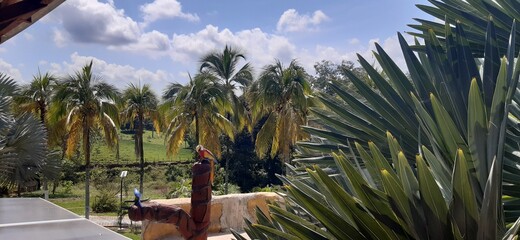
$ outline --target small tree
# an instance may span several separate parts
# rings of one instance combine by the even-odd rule
[[[306,135],[299,127],[307,123],[308,108],[310,103],[308,98],[311,92],[310,86],[307,80],[304,69],[293,59],[286,69],[281,62],[277,60],[274,64],[266,66],[261,74],[259,79],[253,84],[247,93],[249,103],[253,117],[253,125],[257,123],[265,117],[268,117],[256,136],[255,146],[257,154],[262,158],[269,150],[271,157],[280,154],[284,162],[288,162],[291,156],[292,149],[297,140],[303,139]]]
[[[155,93],[151,90],[150,85],[146,84],[142,86],[137,86],[131,83],[130,83],[123,93],[123,104],[122,121],[130,124],[130,129],[135,129],[134,123],[137,123],[137,129],[134,134],[135,142],[135,153],[140,162],[140,192],[143,193],[144,165],[144,150],[143,141],[144,125],[146,120],[152,120],[156,131],[160,132],[160,119],[161,119],[157,110],[158,101]]]
[[[218,156],[222,153],[219,138],[222,133],[233,139],[234,137],[234,128],[230,121],[224,116],[226,112],[232,112],[232,106],[222,89],[221,85],[217,83],[211,75],[201,73],[190,79],[189,83],[183,86],[177,83],[173,83],[168,86],[163,95],[165,102],[162,107],[165,112],[165,116],[169,123],[166,132],[167,151],[168,155],[175,155],[185,139],[185,135],[193,126],[196,144],[201,144]]]

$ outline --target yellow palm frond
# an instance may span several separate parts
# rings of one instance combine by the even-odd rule
[[[283,123],[284,123],[283,118],[283,113],[281,114],[277,114],[276,122],[275,122],[273,127],[274,129],[272,137],[271,146],[271,150],[270,154],[271,158],[273,158],[277,155],[279,148],[280,144],[280,140],[283,138],[282,134],[284,126]]]
[[[211,118],[201,118],[199,124],[201,133],[200,134],[200,144],[201,144],[207,149],[208,149],[214,153],[217,157],[221,157],[221,147],[220,140],[219,138],[222,132],[222,131],[219,127],[215,125],[214,120],[213,122]]]
[[[66,123],[69,127],[73,121],[73,118],[78,118],[79,116],[79,112],[78,114],[79,108],[77,107],[75,107],[71,109],[68,114],[66,120],[67,118]]]
[[[70,158],[74,153],[76,150],[81,139],[83,129],[82,128],[82,123],[80,119],[76,117],[77,118],[70,118],[72,119],[69,124],[66,125],[70,126],[68,128],[69,135],[67,139],[67,145],[66,156]]]
[[[119,115],[119,110],[115,104],[111,102],[106,101],[102,101],[101,103],[100,110],[100,117],[103,118],[103,115],[107,115],[116,126],[119,126],[120,124]]]
[[[26,112],[37,113],[39,109],[39,107],[37,103],[35,102],[28,102],[26,103],[21,103],[16,105],[14,110],[15,110],[16,113],[22,113]]]
[[[234,141],[235,129],[231,121],[230,121],[224,116],[220,114],[215,114],[214,117],[214,122],[215,124],[221,132],[227,136],[233,141]]]
[[[155,129],[158,134],[161,133],[161,129],[163,126],[163,120],[161,117],[159,112],[157,111],[151,111],[149,114],[149,118],[152,120],[153,124],[153,125]]]
[[[263,158],[269,149],[271,145],[273,140],[273,136],[275,132],[276,125],[277,119],[276,113],[272,112],[274,113],[271,113],[266,121],[258,133],[255,142],[255,149],[259,158]]]
[[[166,134],[167,134],[167,156],[170,157],[174,155],[178,152],[180,145],[184,142],[184,138],[186,130],[189,128],[189,124],[183,119],[179,119],[175,122],[176,124],[174,125],[170,125],[169,129]]]
[[[48,128],[48,142],[50,146],[60,146],[63,140],[67,133],[67,131],[66,118],[61,118],[59,121],[55,122],[47,122]]]
[[[109,147],[112,148],[118,144],[118,133],[117,129],[118,129],[112,118],[110,118],[110,116],[105,113],[103,113],[103,115],[101,119],[99,119],[99,122],[103,129],[105,137],[106,142]]]

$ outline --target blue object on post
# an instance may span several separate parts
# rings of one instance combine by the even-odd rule
[[[140,208],[142,208],[141,203],[141,194],[137,188],[134,188],[135,201],[134,204]]]

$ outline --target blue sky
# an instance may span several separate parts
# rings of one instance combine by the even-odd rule
[[[414,23],[413,18],[432,19],[416,8],[414,4],[427,4],[425,0],[408,1],[404,0],[325,0],[321,1],[271,0],[254,1],[150,0],[146,1],[128,0],[68,0],[48,15],[15,37],[0,45],[0,71],[23,83],[29,81],[39,68],[42,72],[49,71],[59,76],[70,74],[79,69],[90,60],[94,60],[94,70],[106,81],[122,89],[130,82],[150,83],[159,94],[169,82],[187,83],[187,73],[197,72],[199,58],[209,51],[222,49],[227,44],[240,48],[254,67],[256,73],[260,72],[263,66],[272,62],[276,58],[286,63],[296,58],[310,74],[314,74],[313,63],[326,59],[338,63],[342,60],[356,61],[355,54],[359,53],[370,59],[374,42],[379,42],[397,62],[400,66],[404,66],[396,36],[397,32],[412,31],[405,25]]]

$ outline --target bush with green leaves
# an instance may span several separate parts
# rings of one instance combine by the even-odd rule
[[[517,59],[517,23],[509,18],[509,40],[503,41],[504,18],[487,21],[486,31],[476,36],[473,27],[468,33],[460,21],[447,20],[442,29],[428,29],[424,33],[424,44],[411,47],[399,33],[399,40],[409,73],[409,78],[378,44],[374,54],[385,75],[386,79],[359,55],[360,63],[374,82],[375,90],[350,72],[346,72],[361,97],[355,97],[341,84],[333,82],[330,86],[338,96],[319,96],[325,108],[316,108],[312,110],[322,127],[304,127],[317,141],[300,144],[301,158],[294,160],[298,164],[291,169],[302,174],[282,178],[287,188],[287,208],[270,205],[268,216],[258,211],[258,224],[249,223],[246,230],[251,238],[308,239],[514,239],[519,226],[520,158],[517,153],[519,146],[520,93],[517,88],[520,72],[520,63]],[[492,5],[513,1],[456,1],[446,1],[452,4],[468,4],[479,8],[483,2],[493,16],[505,8],[495,9]],[[480,38],[485,51],[473,52],[475,37]],[[473,12],[468,12],[463,17],[469,18]]]
[[[116,196],[113,192],[104,190],[102,190],[94,197],[94,201],[92,205],[92,211],[98,213],[112,212],[116,212],[119,208],[118,198]]]
[[[171,189],[168,194],[167,198],[187,198],[191,196],[191,183],[192,183],[191,179],[181,179],[181,180],[171,183]]]
[[[225,169],[220,167],[219,165],[215,165],[215,176],[212,189],[212,194],[215,195],[224,195],[226,194],[225,173],[226,175]],[[228,190],[227,194],[241,193],[240,187],[234,184],[228,183],[227,186]]]
[[[183,179],[191,179],[191,165],[189,164],[172,164],[168,166],[166,171],[165,172],[165,176],[167,181],[170,182],[174,182],[179,181]]]
[[[222,156],[219,160],[220,162],[228,172],[230,182],[239,186],[242,192],[249,192],[256,187],[264,187],[268,185],[277,185],[282,184],[275,174],[282,174],[283,162],[278,156],[272,158],[269,154],[262,159],[259,158],[255,152],[254,138],[249,132],[244,130],[235,136],[235,141],[231,142],[228,137],[222,141],[224,146],[230,148],[228,149],[222,150]],[[257,127],[252,131],[256,133],[259,131],[261,124],[257,124]],[[225,166],[225,162],[229,164],[229,166]]]
[[[61,192],[66,195],[70,195],[72,194],[73,182],[69,180],[64,180],[66,181],[62,181],[61,186],[62,186],[61,189],[62,189]]]

